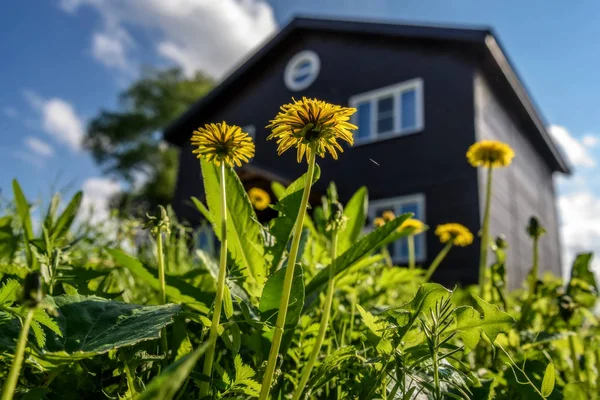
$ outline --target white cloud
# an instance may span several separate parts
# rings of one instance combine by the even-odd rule
[[[588,191],[583,191],[561,196],[558,201],[558,206],[561,217],[561,237],[563,248],[563,264],[568,272],[576,254],[582,252],[595,252],[595,258],[593,264],[595,269],[598,273],[600,264],[600,198]]]
[[[24,90],[23,94],[34,110],[38,111],[41,115],[42,123],[42,129],[56,140],[68,146],[71,150],[76,151],[80,150],[84,134],[84,124],[82,120],[75,111],[71,103],[59,98],[44,99],[32,90]]]
[[[558,125],[551,125],[547,128],[554,139],[555,139],[566,154],[571,163],[575,166],[580,166],[588,168],[596,167],[596,162],[590,153],[588,147],[571,135],[565,127]]]
[[[583,136],[582,141],[583,144],[588,147],[594,147],[598,144],[599,140],[597,135],[589,134],[587,134]]]
[[[131,47],[133,42],[127,33],[121,29],[118,29],[113,32],[106,32],[102,33],[98,32],[94,33],[92,40],[92,55],[103,64],[108,67],[113,67],[125,71],[130,70],[131,67],[127,59],[126,50]]]
[[[84,194],[81,208],[82,212],[80,218],[92,224],[98,224],[106,221],[109,217],[109,209],[110,199],[121,190],[121,185],[117,182],[108,178],[96,177],[90,177],[83,182],[82,190]]]
[[[4,115],[10,118],[14,118],[17,117],[18,113],[16,109],[12,107],[4,107],[3,110]]]
[[[54,154],[54,149],[47,143],[37,138],[33,137],[27,137],[25,140],[25,144],[29,150],[39,156],[44,157],[52,157]]]
[[[124,26],[135,26],[146,30],[158,38],[155,42],[155,51],[164,58],[182,66],[188,75],[199,70],[217,78],[221,77],[250,51],[256,47],[275,31],[276,25],[271,7],[263,0],[127,0],[61,0],[60,7],[67,12],[74,13],[79,6],[87,5],[93,7],[100,13],[104,22],[104,32],[121,32],[129,35]],[[124,64],[132,64],[127,55],[128,46],[123,45],[123,36],[116,40],[114,34],[111,41],[105,39],[102,43],[105,57],[99,58],[107,65],[119,68]],[[111,64],[105,63],[105,59],[111,59]]]

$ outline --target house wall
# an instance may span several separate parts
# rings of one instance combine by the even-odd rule
[[[507,112],[506,104],[497,93],[491,83],[481,74],[477,72],[474,85],[475,99],[475,123],[478,140],[489,139],[506,142],[514,149],[516,156],[509,168],[494,169],[492,208],[490,228],[492,237],[505,233],[510,247],[507,262],[509,285],[513,287],[519,286],[530,271],[532,260],[532,242],[526,232],[526,227],[532,214],[538,217],[547,230],[547,234],[540,240],[540,269],[560,275],[561,271],[560,266],[561,262],[554,188],[551,169],[528,138],[527,132],[521,123]],[[479,174],[481,205],[484,201],[487,177],[484,169],[480,169]]]
[[[348,199],[360,186],[367,185],[372,200],[421,193],[426,195],[426,222],[431,228],[427,235],[428,260],[432,259],[442,247],[434,233],[436,224],[459,221],[476,233],[479,228],[479,214],[477,172],[466,163],[465,152],[475,139],[473,86],[474,62],[467,53],[449,45],[384,38],[349,34],[339,35],[314,33],[293,36],[277,50],[272,52],[229,94],[223,102],[214,105],[212,115],[198,118],[197,124],[224,120],[242,126],[251,124],[256,127],[256,156],[252,163],[291,180],[303,173],[307,165],[297,163],[295,153],[291,150],[279,158],[274,141],[265,141],[268,131],[263,128],[278,111],[280,105],[289,102],[292,96],[316,97],[337,104],[347,105],[351,96],[411,79],[421,77],[424,87],[424,130],[414,134],[349,148],[335,161],[330,158],[317,160],[323,172],[315,190],[324,190],[329,181],[336,181],[341,199]],[[303,92],[292,92],[284,85],[283,76],[286,63],[297,51],[314,50],[322,60],[320,74],[314,83]],[[190,145],[182,147],[182,153],[175,205],[179,214],[188,219],[197,218],[198,213],[184,204],[191,195],[202,196],[198,162],[192,157]],[[440,268],[436,279],[445,283],[461,282],[471,283],[477,280],[478,244],[465,248],[455,248]]]

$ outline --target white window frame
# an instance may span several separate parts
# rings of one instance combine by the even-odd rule
[[[355,137],[355,145],[359,145],[369,143],[385,140],[395,137],[418,133],[424,129],[424,105],[423,82],[422,78],[416,78],[411,80],[352,96],[349,100],[350,107],[357,108],[359,104],[366,103],[370,103],[371,107],[370,112],[370,119],[369,136],[363,138]],[[380,134],[377,134],[378,100],[389,96],[393,96],[394,127],[392,131]],[[400,104],[402,92],[415,89],[416,126],[409,129],[401,129],[401,109]],[[358,123],[358,116],[356,112],[351,120],[356,126]]]
[[[426,196],[422,193],[408,195],[369,201],[368,211],[368,215],[371,226],[368,228],[372,229],[372,225],[375,218],[380,215],[376,215],[376,210],[386,209],[387,210],[392,210],[397,215],[401,214],[398,211],[401,206],[410,203],[416,203],[420,209],[422,214],[419,219],[421,222],[426,223],[425,219],[426,213]],[[417,262],[421,262],[425,261],[427,257],[426,238],[426,233],[422,233],[415,236],[415,244],[418,242],[422,250],[422,254],[415,254],[415,259]],[[399,263],[406,263],[408,258],[401,257],[400,253],[401,249],[401,245],[400,240],[393,243],[396,256],[392,261]]]

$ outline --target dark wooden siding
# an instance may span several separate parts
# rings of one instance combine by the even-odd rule
[[[257,152],[252,164],[293,180],[306,170],[305,164],[298,164],[292,151],[278,158],[275,142],[266,142],[267,130],[263,128],[277,112],[280,105],[290,101],[292,96],[316,97],[333,103],[346,105],[351,96],[415,78],[422,78],[424,87],[424,130],[418,133],[347,149],[338,161],[318,159],[323,172],[316,190],[323,190],[330,181],[336,181],[342,199],[346,199],[362,185],[367,185],[372,200],[419,193],[426,195],[426,221],[432,228],[427,234],[428,260],[432,259],[441,248],[433,232],[437,224],[448,222],[462,222],[475,233],[479,230],[479,212],[477,173],[465,160],[466,149],[475,140],[473,87],[474,61],[458,48],[428,42],[404,41],[361,35],[327,35],[315,33],[292,38],[283,51],[264,60],[264,70],[256,71],[224,102],[214,106],[215,113],[208,120],[198,120],[197,124],[223,120],[243,126],[251,124],[256,127]],[[303,92],[291,92],[283,85],[284,66],[295,53],[306,49],[314,50],[321,58],[321,72],[315,82]],[[477,279],[478,250],[475,244],[471,247],[454,249],[441,267],[437,279],[448,283],[455,282],[471,283]],[[190,146],[183,146],[176,198],[176,206],[179,214],[189,219],[196,218],[197,213],[184,205],[191,195],[201,195],[198,162],[192,157]]]
[[[531,142],[522,124],[508,113],[507,104],[503,102],[491,84],[479,73],[475,77],[476,129],[478,140],[487,139],[500,140],[509,144],[515,151],[516,157],[510,167],[495,170],[493,178],[493,192],[491,222],[491,235],[505,234],[511,247],[508,256],[508,271],[510,286],[519,286],[531,268],[532,256],[532,243],[525,230],[530,216],[536,215],[549,232],[540,240],[540,266],[543,271],[551,271],[559,276],[561,262],[554,188],[551,170],[538,151]],[[479,178],[480,186],[480,198],[483,205],[485,193],[486,177],[484,170],[480,170]]]

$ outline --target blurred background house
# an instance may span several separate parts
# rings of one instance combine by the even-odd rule
[[[173,207],[179,216],[197,225],[201,217],[189,200],[191,196],[202,197],[199,163],[192,154],[189,139],[193,130],[206,123],[224,121],[242,126],[256,140],[256,155],[250,164],[237,170],[247,189],[257,186],[269,190],[271,180],[288,183],[304,172],[305,164],[298,164],[293,153],[277,156],[275,143],[265,141],[269,132],[264,127],[277,112],[280,105],[291,101],[292,97],[315,97],[329,102],[358,108],[353,121],[357,126],[354,147],[346,149],[339,160],[318,159],[323,174],[316,185],[315,200],[319,199],[330,181],[336,182],[341,199],[345,201],[361,186],[369,186],[369,221],[389,209],[398,214],[409,212],[433,228],[416,240],[416,255],[419,262],[428,263],[442,248],[433,231],[437,224],[459,221],[475,232],[480,229],[486,177],[467,163],[465,152],[474,141],[494,138],[509,143],[518,155],[511,167],[496,173],[491,228],[492,235],[503,233],[509,237],[508,275],[511,285],[516,286],[524,279],[531,266],[531,247],[524,228],[530,216],[536,215],[549,232],[541,241],[541,266],[560,275],[560,250],[553,173],[569,173],[569,166],[553,141],[495,34],[488,28],[449,27],[305,18],[296,18],[206,96],[193,105],[165,130],[165,140],[182,148]],[[446,283],[474,283],[478,278],[478,245],[453,250],[435,279]],[[394,261],[401,264],[407,262],[407,246],[403,240],[389,246]]]

